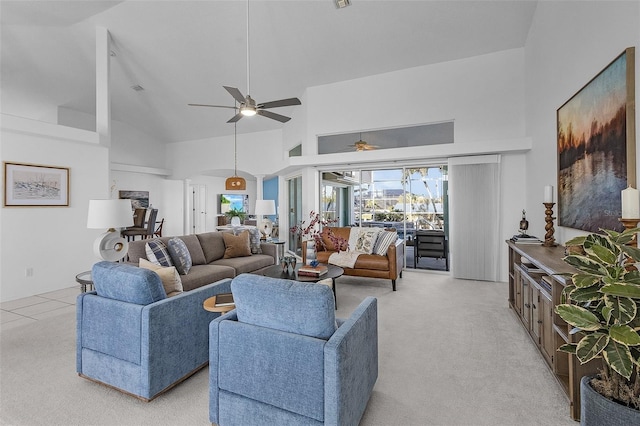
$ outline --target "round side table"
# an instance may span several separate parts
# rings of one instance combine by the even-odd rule
[[[87,291],[87,287],[89,287],[89,291],[92,291],[94,288],[94,284],[92,280],[91,271],[86,271],[80,273],[76,275],[75,279],[77,283],[79,283],[81,288],[81,292],[85,292]]]
[[[206,299],[203,303],[203,308],[208,311],[213,312],[224,314],[236,308],[233,299],[233,295],[229,293],[224,294],[220,294]]]

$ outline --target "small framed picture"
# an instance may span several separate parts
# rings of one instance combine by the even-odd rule
[[[69,206],[69,168],[63,167],[4,162],[4,206],[8,207],[13,206],[19,207],[40,206]]]

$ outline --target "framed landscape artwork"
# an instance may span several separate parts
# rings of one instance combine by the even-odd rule
[[[603,229],[624,230],[619,220],[621,216],[621,191],[630,185],[636,188],[635,107],[635,88],[634,75],[635,53],[634,48],[628,48],[557,110],[558,184],[558,225],[593,232]]]
[[[130,199],[132,204],[132,209],[141,208],[149,208],[149,191],[119,190],[119,199]]]
[[[69,206],[69,168],[63,167],[49,166],[8,162],[4,162],[4,206],[18,206],[22,207],[37,206]]]

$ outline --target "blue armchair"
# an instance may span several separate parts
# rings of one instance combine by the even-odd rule
[[[208,324],[221,314],[203,310],[203,301],[213,295],[230,292],[230,279],[224,280],[167,298],[165,291],[159,276],[152,271],[121,263],[99,262],[91,270],[96,291],[79,295],[77,299],[77,344],[76,361],[77,371],[80,376],[109,386],[147,401],[151,400],[193,374],[208,363]]]
[[[283,425],[325,425],[356,426],[362,417],[378,375],[377,300],[372,297],[366,298],[347,320],[336,319],[333,294],[328,286],[243,274],[233,279],[231,286],[236,306],[235,310],[210,322],[210,421],[221,426],[278,424]]]

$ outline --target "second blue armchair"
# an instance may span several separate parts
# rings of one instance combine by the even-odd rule
[[[357,426],[364,412],[378,375],[377,300],[371,297],[365,299],[346,320],[336,319],[333,294],[329,287],[321,284],[309,284],[244,274],[233,279],[231,286],[237,309],[215,320],[210,325],[210,421],[221,426],[278,424],[283,425],[322,425]]]

